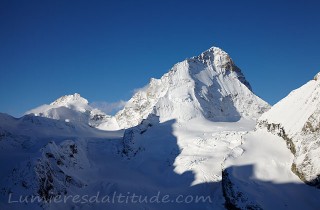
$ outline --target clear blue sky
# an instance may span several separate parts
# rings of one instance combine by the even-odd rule
[[[158,78],[165,73],[177,62],[198,54],[214,45],[226,50],[243,72],[251,84],[255,93],[271,104],[275,103],[286,95],[312,78],[320,69],[320,1],[276,0],[261,1],[233,0],[190,1],[162,0],[107,0],[103,1],[63,0],[0,0],[0,111],[19,117],[26,111],[39,105],[50,102],[63,95],[78,92],[90,101],[104,101],[113,102],[130,99],[134,89],[146,85],[151,77]]]

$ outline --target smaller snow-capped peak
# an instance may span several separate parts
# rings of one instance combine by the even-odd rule
[[[33,113],[33,114],[41,116],[46,116],[46,114],[45,113],[52,109],[56,109],[60,108],[61,109],[68,108],[68,109],[83,113],[89,111],[93,110],[93,108],[88,105],[88,100],[80,96],[80,94],[76,93],[75,94],[63,96],[57,99],[53,102],[48,105],[46,104],[38,107],[27,112],[25,113],[28,114]]]
[[[79,93],[75,93],[71,95],[66,95],[59,98],[53,102],[52,101],[51,105],[60,104],[64,104],[77,101],[88,104],[88,100],[82,97],[81,96]]]
[[[84,123],[97,128],[104,130],[117,130],[118,128],[117,122],[110,116],[106,114],[102,111],[96,108],[90,107],[88,100],[82,97],[78,93],[74,93],[76,94],[62,96],[53,102],[49,104],[50,105],[45,104],[29,111],[25,114],[33,114],[36,116],[44,117],[59,120],[64,120],[68,122]]]
[[[87,106],[88,104],[88,100],[82,97],[81,96],[80,94],[76,93],[72,95],[66,95],[59,98],[50,104],[50,105],[57,106],[62,106],[69,107],[71,105],[82,105]]]

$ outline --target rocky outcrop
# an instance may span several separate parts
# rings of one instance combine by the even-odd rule
[[[121,153],[125,156],[130,159],[130,158],[135,156],[140,152],[144,150],[144,147],[140,144],[141,138],[142,135],[151,127],[160,122],[158,117],[154,115],[150,115],[147,119],[143,120],[140,125],[127,129],[125,131],[124,135],[122,139],[122,143],[123,149],[122,147]]]
[[[40,197],[45,200],[48,200],[53,197],[59,195],[64,195],[68,193],[68,190],[73,187],[80,188],[84,187],[86,184],[76,176],[78,171],[88,166],[88,161],[86,157],[85,152],[82,148],[73,141],[67,140],[58,145],[57,146],[55,142],[51,142],[42,149],[42,156],[35,164],[34,170],[38,181],[37,192]]]
[[[291,138],[290,139],[285,131],[284,127],[279,123],[277,124],[273,123],[269,123],[269,122],[265,120],[263,121],[259,121],[257,125],[260,128],[265,128],[270,132],[283,138],[286,142],[288,148],[292,153],[294,156],[296,153],[296,151],[295,146]]]
[[[271,123],[266,120],[260,121],[258,123],[258,128],[266,128],[270,132],[281,137],[286,143],[288,148],[294,156],[294,160],[291,166],[291,171],[297,175],[301,180],[307,184],[315,187],[320,188],[320,173],[319,164],[320,156],[319,158],[320,146],[320,135],[319,122],[317,118],[320,116],[319,113],[315,113],[310,116],[308,120],[303,127],[302,132],[298,132],[290,138],[284,128],[280,123]]]
[[[233,179],[230,175],[231,171],[232,173],[232,168],[227,168],[222,171],[222,186],[223,194],[225,201],[225,205],[226,209],[231,210],[261,210],[263,209],[259,205],[248,199],[244,192],[239,189],[235,183],[233,183]]]

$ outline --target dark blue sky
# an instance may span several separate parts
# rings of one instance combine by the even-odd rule
[[[106,1],[56,0],[20,0],[0,0],[0,111],[19,116],[29,109],[50,102],[63,95],[77,92],[92,102],[97,101],[115,102],[121,100],[128,100],[135,89],[146,85],[151,77],[158,78],[165,73],[177,62],[198,54],[214,45],[227,51],[246,76],[253,88],[254,92],[272,105],[285,96],[292,90],[300,86],[312,78],[320,69],[320,1],[277,0],[259,1],[235,0],[203,1],[125,0]]]

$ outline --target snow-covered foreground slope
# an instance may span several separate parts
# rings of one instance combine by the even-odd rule
[[[226,155],[231,152],[233,148],[240,145],[242,140],[241,135],[254,128],[254,121],[243,119],[238,122],[211,122],[205,119],[194,119],[186,123],[179,123],[173,120],[160,123],[157,116],[150,117],[139,126],[128,129],[123,139],[120,132],[101,131],[88,126],[86,127],[68,126],[65,121],[60,121],[34,116],[27,116],[32,120],[16,119],[4,115],[3,118],[10,118],[10,122],[6,120],[0,121],[0,126],[3,134],[0,142],[1,154],[1,200],[0,209],[9,209],[27,208],[34,209],[107,209],[224,209],[224,200],[221,189],[221,165]],[[10,192],[12,201],[17,201],[20,195],[39,195],[46,200],[58,195],[67,196],[83,195],[94,196],[99,193],[99,200],[106,196],[112,197],[113,193],[132,196],[133,194],[150,199],[155,196],[162,198],[167,195],[170,202],[152,202],[148,201],[136,202],[111,202],[99,203],[95,202],[75,203],[69,200],[65,203],[57,203],[53,202],[49,204],[39,203],[26,204],[8,203]],[[137,146],[134,150],[127,149],[133,145]],[[88,129],[83,133],[81,129]]]
[[[67,125],[65,121],[60,121],[33,116],[16,119],[6,115],[1,115],[1,138],[0,142],[1,180],[0,209],[143,209],[226,209],[225,202],[232,207],[230,200],[235,199],[237,207],[255,207],[285,209],[317,209],[320,192],[315,188],[305,185],[290,169],[293,156],[281,137],[276,136],[262,129],[252,132],[255,125],[255,121],[243,119],[237,122],[214,122],[203,119],[194,119],[184,123],[173,120],[160,123],[158,116],[150,116],[139,125],[125,131],[124,138],[121,132],[102,131],[88,126]],[[35,203],[7,203],[11,194],[11,201],[18,201],[20,195],[41,195],[45,200],[58,196],[69,196],[66,202]],[[98,198],[92,202],[88,202],[86,197],[80,202],[70,200],[77,195]],[[120,199],[119,195],[126,196]],[[132,196],[136,196],[132,201]]]
[[[84,177],[79,176],[78,173],[86,168],[89,169],[90,165],[86,150],[86,141],[89,139],[122,139],[123,131],[111,132],[107,132],[95,129],[85,124],[62,120],[57,120],[31,115],[27,115],[21,118],[17,119],[5,114],[0,114],[0,163],[1,167],[0,180],[0,209],[16,209],[27,208],[32,209],[36,208],[41,209],[40,207],[44,202],[29,204],[25,203],[15,204],[9,203],[9,197],[10,193],[14,194],[18,197],[21,195],[27,196],[38,195],[43,199],[47,199],[54,195],[63,194],[71,194],[77,190],[83,188],[86,184]]]
[[[265,111],[269,109],[269,105],[258,97],[252,93],[250,84],[246,80],[239,68],[235,65],[228,54],[217,47],[213,47],[198,56],[180,62],[173,66],[171,70],[159,79],[151,79],[150,83],[135,94],[127,103],[123,110],[119,111],[115,116],[120,127],[126,128],[138,125],[144,119],[150,114],[154,114],[160,117],[160,122],[164,122],[173,119],[184,122],[194,118],[204,118],[212,121],[216,121],[234,122],[243,117],[249,119],[256,119]]]
[[[258,130],[243,137],[244,144],[234,149],[233,153],[231,153],[222,166],[224,167],[222,183],[223,190],[226,200],[226,206],[230,209],[238,208],[241,209],[288,209],[292,210],[309,209],[319,209],[319,203],[320,193],[318,189],[304,184],[291,170],[291,165],[294,157],[286,146],[286,142],[280,137],[272,134],[265,130]]]
[[[264,128],[275,134],[281,136],[287,143],[287,144],[294,156],[292,167],[292,171],[298,175],[302,180],[311,185],[314,185],[320,188],[320,72],[313,79],[298,89],[291,92],[288,96],[272,107],[272,109],[260,117],[259,122],[259,127]]]

